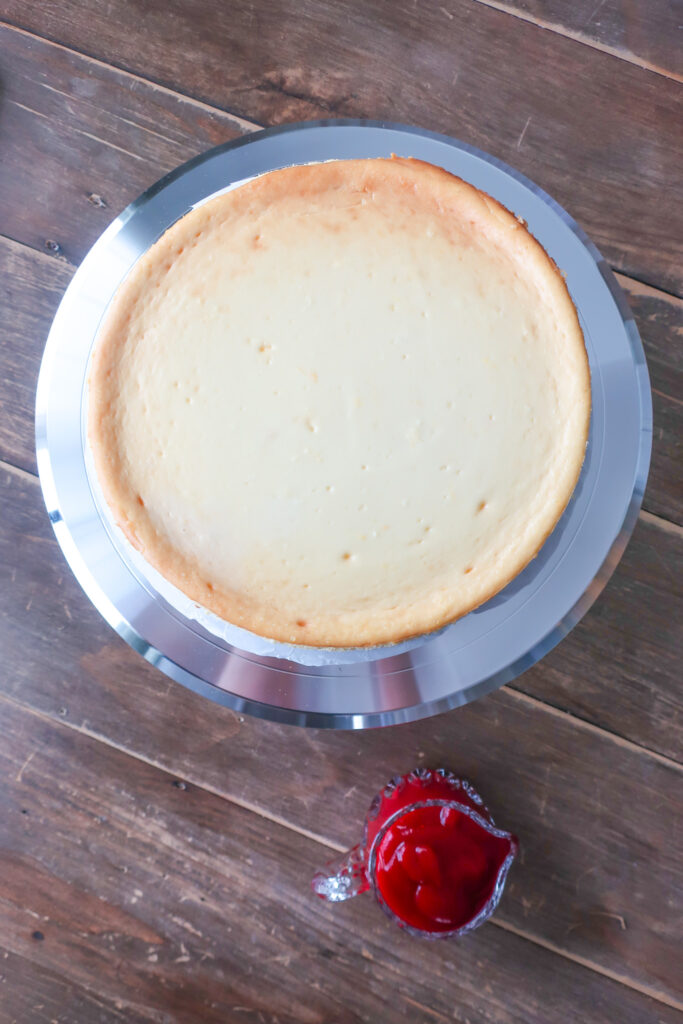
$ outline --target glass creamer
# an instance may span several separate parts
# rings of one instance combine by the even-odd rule
[[[414,935],[431,938],[460,936],[476,928],[491,916],[500,901],[506,878],[519,846],[515,836],[496,827],[480,796],[471,785],[448,770],[418,768],[405,775],[395,777],[374,797],[366,817],[361,842],[315,874],[311,885],[316,894],[327,901],[338,902],[371,890],[384,911],[400,926]]]

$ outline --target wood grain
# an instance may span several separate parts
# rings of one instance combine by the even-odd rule
[[[626,555],[610,585],[581,623],[546,657],[511,685],[518,690],[677,760],[683,760],[683,691],[680,668],[683,658],[683,530],[641,519]]]
[[[127,1012],[121,1002],[120,1009],[93,990],[96,980],[94,973],[87,987],[80,986],[67,976],[51,968],[49,961],[40,963],[11,952],[0,942],[0,967],[1,1019],[4,1024],[93,1024],[142,1024],[145,1019]],[[4,923],[7,900],[0,895],[0,923]],[[31,911],[29,900],[25,911],[30,924]],[[31,936],[40,930],[34,926]],[[31,938],[33,944],[43,941]],[[23,935],[24,944],[29,945]],[[34,918],[33,925],[39,923]]]
[[[63,260],[51,257],[0,237],[0,366],[0,457],[26,470],[36,472],[34,428],[35,396],[41,357],[51,322],[60,300],[75,269]]]
[[[683,776],[680,767],[514,692],[503,691],[447,715],[413,725],[360,733],[329,733],[289,728],[238,716],[193,695],[156,672],[111,633],[76,586],[53,541],[31,476],[15,471],[1,474],[4,513],[0,557],[0,644],[12,672],[0,684],[7,697],[228,798],[335,846],[350,845],[357,837],[359,822],[374,792],[389,776],[419,764],[446,764],[478,782],[502,824],[519,832],[525,851],[501,914],[502,922],[533,938],[672,999],[679,999],[676,902],[682,879],[679,830]],[[638,637],[665,680],[671,703],[652,701],[646,683],[642,701],[661,717],[656,728],[672,744],[680,703],[677,645],[681,638],[674,628],[659,650],[647,629],[632,621],[622,623],[623,634]],[[608,632],[604,647],[588,648],[586,674],[601,657],[613,664],[613,678],[606,674],[592,710],[614,704],[620,664],[614,632]],[[641,527],[642,541],[649,546],[674,535],[646,523]],[[634,563],[624,565],[622,586],[631,587],[642,559],[634,543]],[[645,719],[631,692],[622,722]],[[669,602],[669,591],[658,598],[649,589],[647,600]]]
[[[683,61],[680,43],[680,24],[675,5],[667,0],[649,0],[645,3],[640,0],[572,0],[571,4],[563,0],[476,0],[489,6],[527,19],[540,26],[565,34],[662,74],[681,80],[683,76]]]
[[[21,468],[0,467],[0,773],[0,1019],[22,1024],[197,1024],[271,1024],[456,1020],[463,1024],[673,1021],[683,1002],[680,977],[681,833],[681,528],[644,513],[616,577],[582,624],[549,657],[507,689],[449,715],[394,729],[352,734],[289,729],[222,710],[172,683],[136,656],[108,629],[76,585],[50,532],[34,476],[33,392],[44,335],[73,267],[117,212],[163,173],[204,149],[265,124],[323,116],[388,117],[451,133],[514,164],[547,189],[580,220],[624,278],[645,342],[655,392],[655,451],[646,508],[681,522],[681,302],[634,279],[681,291],[681,92],[675,86],[673,6],[611,0],[491,0],[424,5],[410,0],[269,2],[74,0],[36,4],[0,0],[0,18],[20,22],[37,35],[0,25],[0,236],[0,282],[0,455]],[[314,866],[354,840],[370,796],[394,772],[429,763],[453,766],[480,786],[501,823],[519,832],[523,849],[496,919],[462,944],[421,945],[394,929],[367,898],[334,908],[313,899],[307,886]]]
[[[242,134],[246,127],[234,118],[196,103],[40,40],[0,27],[0,77],[3,83],[0,109],[0,233],[77,264],[104,229],[127,204],[164,174],[203,151]]]
[[[676,1011],[490,924],[461,943],[419,943],[387,921],[369,897],[336,907],[320,903],[309,890],[310,875],[330,851],[316,842],[65,727],[5,703],[0,721],[0,762],[3,777],[0,852],[4,885],[0,901],[3,941],[13,957],[20,957],[25,978],[56,974],[78,990],[96,989],[103,1010],[84,1019],[220,1024],[250,1020],[275,1024],[319,1024],[385,1020],[389,1003],[392,1021],[441,1021],[562,1024],[576,1018],[598,1024],[640,1024],[644,1019],[674,1022]],[[50,1021],[49,1006],[32,1004],[20,1024]],[[7,976],[9,990],[23,987],[21,977]]]
[[[683,301],[663,294],[647,286],[618,275],[619,284],[623,288],[632,310],[644,345],[652,391],[654,428],[652,455],[645,506],[649,510],[683,526]]]
[[[347,0],[342,18],[338,4],[316,0],[282,0],[257,6],[245,0],[225,5],[218,0],[174,1],[145,5],[144,15],[128,0],[66,0],[58,5],[27,5],[19,0],[4,0],[5,18],[129,71],[264,125],[333,116],[382,118],[413,123],[450,134],[492,153],[528,175],[557,199],[584,226],[617,270],[675,293],[682,290],[683,203],[681,199],[681,92],[677,83],[479,3],[444,5],[416,5],[410,0],[382,0],[371,5]],[[48,154],[72,104],[77,118],[86,105],[78,91],[79,77],[87,80],[87,104],[98,107],[97,64],[7,29],[3,35],[5,110],[18,102],[41,112],[44,84],[73,66],[74,83],[55,96],[54,117],[45,117],[42,129]],[[93,158],[103,139],[130,153],[143,143],[140,133],[116,129],[117,115],[107,114],[91,142]],[[88,166],[72,165],[73,186],[90,189]],[[9,182],[27,162],[23,153],[6,160]],[[42,153],[36,144],[28,146],[39,175]],[[98,101],[109,111],[118,110],[111,96]],[[120,150],[108,146],[108,159],[120,163]],[[16,229],[8,233],[17,239],[31,241]],[[21,54],[31,49],[22,71]]]

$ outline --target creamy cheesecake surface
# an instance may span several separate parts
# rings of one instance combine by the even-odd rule
[[[586,444],[591,406],[587,355],[576,313],[558,269],[518,220],[487,196],[439,168],[395,158],[314,164],[273,171],[194,210],[173,226],[135,266],[116,294],[96,341],[89,386],[88,431],[99,483],[118,524],[147,560],[182,592],[228,621],[273,639],[315,646],[364,646],[396,641],[435,629],[463,615],[496,593],[533,558],[561,515],[578,478]]]

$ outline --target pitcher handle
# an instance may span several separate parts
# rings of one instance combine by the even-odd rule
[[[329,862],[313,876],[311,885],[314,892],[321,898],[329,902],[341,902],[363,893],[370,888],[365,869],[365,862],[364,851],[359,844]]]

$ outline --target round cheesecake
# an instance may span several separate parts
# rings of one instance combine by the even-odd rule
[[[590,416],[590,378],[582,331],[560,271],[520,221],[490,197],[438,167],[412,160],[394,158],[330,162],[275,170],[195,208],[169,229],[135,265],[113,299],[94,345],[88,389],[88,438],[100,487],[117,524],[150,565],[190,598],[227,621],[271,639],[318,647],[361,647],[404,640],[450,623],[497,593],[532,560],[559,519],[575,487],[584,456]]]

